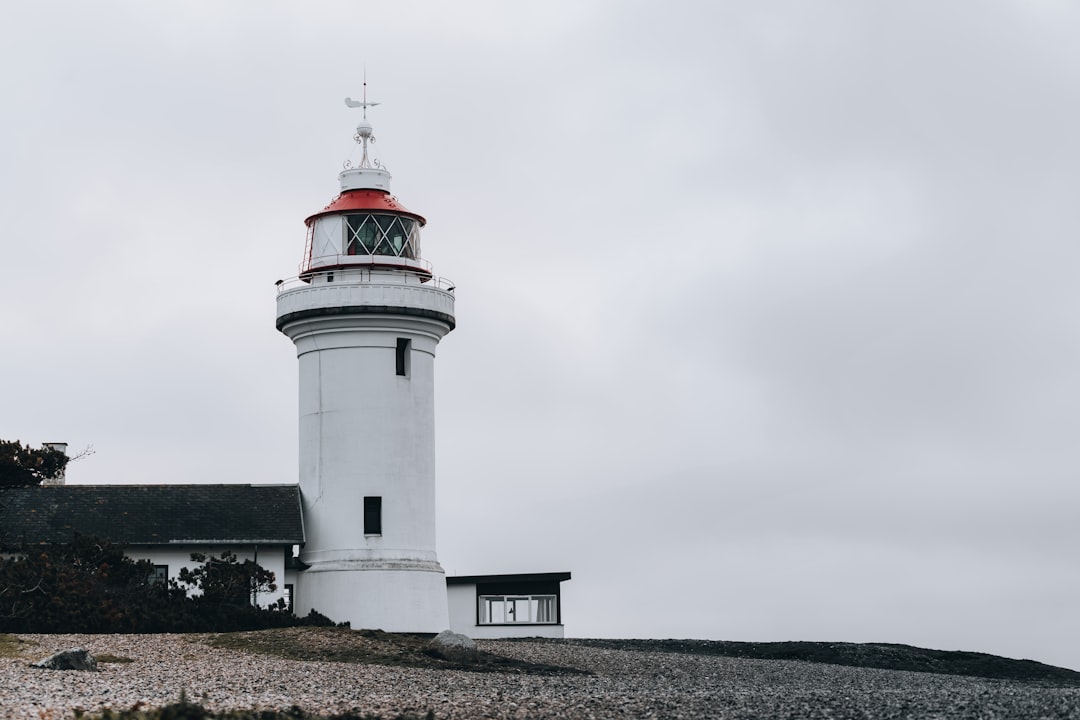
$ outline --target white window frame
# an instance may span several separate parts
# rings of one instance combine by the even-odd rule
[[[480,595],[478,599],[479,625],[558,624],[558,612],[557,595],[551,594],[534,595],[514,594],[505,595]],[[502,619],[492,620],[493,616],[497,616]],[[500,612],[495,612],[495,608],[500,608]]]
[[[343,238],[342,253],[346,255],[401,257],[408,259],[419,259],[419,222],[414,219],[390,213],[366,212],[353,212],[345,215],[342,224]],[[370,226],[374,229],[373,244],[370,248],[361,243],[359,238],[362,228]],[[357,228],[350,227],[354,218],[362,218]],[[395,236],[401,239],[401,245],[396,247],[392,241]],[[385,226],[378,218],[388,218],[389,222]],[[395,228],[400,232],[395,235]],[[380,252],[381,247],[387,251]],[[355,248],[350,253],[350,247]]]

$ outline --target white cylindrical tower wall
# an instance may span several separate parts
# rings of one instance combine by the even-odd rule
[[[375,551],[396,546],[416,553],[421,548],[434,548],[434,465],[433,386],[435,339],[420,328],[408,327],[407,318],[374,318],[367,321],[383,327],[349,327],[357,318],[347,317],[320,323],[305,323],[306,334],[295,336],[299,361],[300,405],[300,431],[301,483],[305,501],[312,510],[319,506],[321,522],[306,529],[310,550],[304,553],[304,562],[353,559],[342,555],[361,547]],[[365,538],[362,521],[364,496],[382,497],[382,533]],[[409,343],[408,373],[402,377],[395,373],[398,340]]]
[[[310,567],[302,573],[294,604],[299,614],[315,609],[336,621],[348,620],[354,626],[404,632],[437,632],[448,627],[445,577],[436,557],[435,534],[434,366],[436,343],[453,328],[453,295],[404,272],[352,272],[331,283],[315,282],[279,294],[279,327],[296,345],[299,364],[299,457],[306,540],[299,559]],[[380,498],[380,532],[365,532],[365,498]]]

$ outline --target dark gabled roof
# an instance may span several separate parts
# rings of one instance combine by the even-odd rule
[[[478,584],[493,583],[536,583],[551,582],[560,583],[571,579],[571,572],[554,572],[548,573],[503,574],[491,575],[456,576],[449,576],[445,579],[448,585]]]
[[[295,485],[208,484],[204,485],[75,485],[0,489],[0,547],[67,543],[76,534],[103,538],[122,545],[235,544],[299,544],[304,542],[299,487]]]

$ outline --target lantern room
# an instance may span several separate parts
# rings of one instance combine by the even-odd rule
[[[369,160],[369,144],[374,142],[372,127],[366,118],[366,108],[376,104],[345,99],[348,106],[364,108],[365,116],[358,126],[354,138],[362,150],[362,157],[355,168],[349,162],[339,176],[341,193],[322,210],[306,219],[307,233],[304,258],[300,270],[301,279],[311,283],[330,282],[359,274],[388,271],[404,272],[424,282],[431,278],[431,266],[422,259],[420,249],[420,230],[426,223],[424,218],[402,206],[390,192],[390,174],[380,162]]]
[[[403,270],[430,278],[430,265],[421,259],[420,230],[426,222],[423,217],[406,209],[387,191],[369,188],[359,188],[344,191],[324,209],[306,219],[307,231],[306,252],[301,274],[309,280],[316,271],[327,272],[337,269]]]

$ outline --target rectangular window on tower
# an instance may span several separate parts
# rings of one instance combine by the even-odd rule
[[[411,340],[403,338],[397,338],[396,357],[396,375],[401,376],[408,377],[410,368]]]
[[[364,499],[364,535],[382,535],[381,513],[382,505],[382,500],[381,496],[366,496]]]

